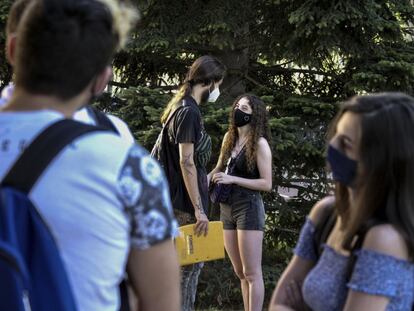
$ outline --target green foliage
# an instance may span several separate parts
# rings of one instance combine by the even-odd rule
[[[198,287],[197,304],[197,310],[211,310],[212,305],[218,310],[243,310],[242,293],[241,295],[240,281],[236,276],[232,268],[231,261],[227,258],[223,260],[214,261],[205,263],[200,275]],[[263,263],[263,274],[265,289],[266,293],[271,293],[274,288],[279,277],[283,270],[284,265],[277,263],[274,255],[269,255]],[[268,305],[270,298],[267,294],[264,306]]]
[[[11,79],[11,69],[6,60],[5,50],[6,42],[6,35],[5,31],[7,22],[8,13],[11,5],[13,1],[11,0],[2,0],[0,3],[0,29],[4,29],[0,33],[0,88],[8,83]]]
[[[161,113],[172,96],[166,93],[162,90],[157,88],[152,89],[138,86],[139,87],[131,87],[120,92],[116,98],[112,98],[107,92],[99,101],[98,108],[104,111],[120,117],[126,122],[135,138],[145,147],[151,150],[152,147],[161,129],[160,118]]]
[[[383,91],[402,91],[413,95],[414,75],[414,46],[413,39],[414,9],[409,0],[337,0],[250,0],[242,1],[234,0],[150,1],[136,0],[143,18],[135,30],[127,50],[118,54],[113,64],[117,77],[127,87],[112,90],[116,97],[107,96],[101,99],[99,107],[125,119],[138,141],[150,150],[161,128],[159,120],[160,114],[195,58],[204,54],[211,54],[221,58],[228,68],[228,73],[221,89],[222,93],[217,103],[201,106],[206,129],[213,139],[213,154],[210,168],[215,165],[223,136],[227,128],[231,104],[235,97],[244,92],[252,92],[262,97],[268,108],[273,139],[271,143],[273,152],[274,190],[264,195],[267,216],[264,249],[264,273],[266,285],[266,301],[270,298],[271,291],[278,276],[289,259],[301,225],[314,202],[329,192],[330,186],[325,170],[324,156],[328,126],[338,107],[338,103],[355,94]],[[229,261],[225,260],[207,264],[201,276],[197,302],[200,308],[217,307],[221,309],[241,308],[240,290]],[[277,186],[298,189],[298,197],[287,201],[278,194]],[[4,57],[0,56],[0,81],[7,81],[10,76]],[[11,1],[7,0],[0,3],[0,24],[4,25],[6,14]],[[4,35],[0,33],[0,53],[3,53]],[[211,215],[217,218],[217,209]]]

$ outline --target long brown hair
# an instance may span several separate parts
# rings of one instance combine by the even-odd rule
[[[167,121],[168,117],[172,111],[176,109],[180,101],[185,97],[190,95],[192,91],[193,86],[198,84],[207,85],[213,82],[218,82],[223,79],[225,74],[226,68],[217,58],[210,56],[206,55],[200,57],[194,61],[187,73],[186,77],[182,85],[178,91],[175,95],[167,105],[162,114],[161,119],[161,123],[165,123]]]
[[[271,134],[268,119],[268,114],[264,102],[257,96],[248,94],[244,94],[236,98],[232,106],[232,109],[230,113],[230,124],[229,129],[221,150],[222,160],[222,164],[226,163],[229,158],[238,138],[238,133],[234,118],[234,111],[236,106],[240,99],[245,98],[247,99],[252,109],[252,116],[250,124],[251,127],[246,144],[246,153],[247,167],[249,172],[253,171],[257,165],[256,161],[257,155],[257,144],[260,138],[263,137],[267,140],[270,145],[271,141]]]
[[[361,117],[361,139],[359,143],[359,151],[358,172],[355,184],[355,204],[351,211],[349,194],[345,186],[338,183],[336,187],[336,207],[339,215],[344,216],[343,228],[345,232],[345,237],[343,245],[346,249],[351,250],[354,239],[367,225],[369,221],[376,219],[393,225],[404,238],[409,249],[411,258],[414,257],[414,136],[414,98],[401,93],[382,93],[380,94],[354,97],[343,105],[332,125],[333,134],[340,118],[347,112],[355,113]]]

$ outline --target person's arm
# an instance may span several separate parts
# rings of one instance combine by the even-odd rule
[[[185,185],[191,201],[193,205],[194,209],[195,216],[197,220],[195,227],[195,234],[199,235],[202,234],[207,235],[208,229],[208,219],[204,211],[204,210],[198,186],[197,171],[194,161],[194,144],[190,143],[179,143],[179,148],[180,166]]]
[[[127,267],[128,279],[138,299],[139,311],[152,310],[180,310],[180,293],[179,268],[177,256],[172,240],[178,233],[177,222],[174,217],[167,182],[160,166],[142,147],[135,145],[131,148],[123,166],[120,170],[117,183],[117,193],[123,207],[129,219],[130,227],[130,246]]]
[[[303,304],[301,294],[299,299],[296,299],[296,301],[292,301],[289,291],[291,291],[293,286],[301,286],[305,278],[309,272],[314,266],[315,262],[308,260],[302,258],[296,255],[294,255],[287,267],[282,274],[272,295],[271,301],[269,306],[269,310],[277,310],[283,306],[291,308],[292,307]]]
[[[138,310],[141,311],[151,310],[156,311],[162,311],[166,310],[177,311],[181,309],[180,298],[180,288],[178,262],[174,245],[172,240],[167,240],[152,247],[144,250],[134,249],[131,250],[128,258],[127,269],[129,280],[135,293],[138,298]]]
[[[225,165],[223,162],[223,157],[222,150],[223,152],[223,147],[226,141],[228,136],[228,132],[224,135],[223,139],[220,154],[217,163],[215,167],[207,176],[208,184],[210,184],[211,178],[217,173],[222,172]]]
[[[218,183],[229,184],[236,184],[242,187],[247,188],[252,190],[265,191],[271,191],[272,187],[272,156],[269,144],[265,138],[260,138],[258,142],[257,155],[257,166],[259,171],[260,177],[259,179],[251,179],[228,175],[220,172],[213,175],[213,181]]]
[[[369,250],[365,253],[360,253],[354,267],[353,274],[350,281],[348,294],[344,310],[347,311],[353,310],[376,311],[386,310],[390,300],[398,291],[398,276],[411,273],[410,271],[404,271],[406,266],[403,261],[409,260],[409,254],[407,246],[402,236],[392,225],[385,224],[372,227],[367,233],[362,247],[362,251]],[[374,250],[375,253],[367,253]]]
[[[302,254],[301,247],[313,242],[313,236],[309,236],[305,225],[302,229],[300,238],[297,247],[300,247],[295,252],[299,253],[298,255],[294,255],[287,267],[282,274],[272,295],[271,301],[269,306],[269,310],[285,310],[283,307],[293,308],[295,310],[306,310],[306,306],[303,300],[302,295],[300,290],[304,280],[316,263],[317,259],[316,254]],[[333,203],[333,197],[327,197],[315,204],[308,217],[313,224],[317,224],[325,208]]]

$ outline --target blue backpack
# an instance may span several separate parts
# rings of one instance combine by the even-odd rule
[[[33,311],[50,311],[54,310],[71,311],[77,309],[68,278],[55,241],[47,225],[30,200],[28,195],[33,186],[49,164],[60,151],[78,137],[87,133],[103,129],[97,127],[84,124],[72,120],[64,119],[53,124],[36,137],[34,141],[28,146],[0,184],[0,310]]]

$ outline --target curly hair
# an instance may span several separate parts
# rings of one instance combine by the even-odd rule
[[[263,137],[267,140],[270,145],[271,141],[271,134],[268,119],[268,114],[264,102],[257,96],[249,94],[243,94],[236,98],[232,106],[229,123],[230,125],[224,142],[221,149],[222,161],[223,164],[227,162],[231,155],[231,153],[236,144],[236,140],[238,139],[238,133],[234,118],[234,111],[236,106],[240,99],[245,98],[247,99],[252,109],[252,116],[250,124],[251,130],[248,135],[246,146],[246,152],[247,168],[250,173],[256,168],[257,148],[257,144],[260,138]]]

